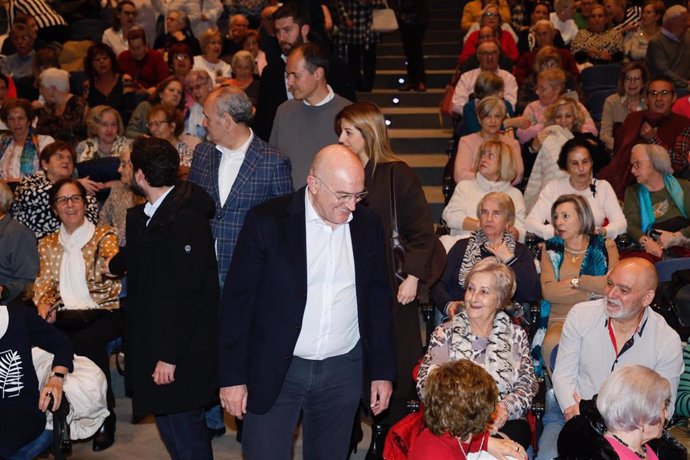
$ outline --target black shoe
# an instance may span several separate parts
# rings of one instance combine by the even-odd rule
[[[208,428],[209,435],[209,439],[212,440],[216,438],[218,438],[222,436],[226,433],[226,429],[224,425],[223,427],[222,427],[218,429],[214,429]]]
[[[390,427],[387,425],[381,425],[377,424],[372,426],[372,437],[371,444],[369,448],[365,457],[365,460],[383,460],[383,454],[385,439],[387,434]]]
[[[134,415],[134,413],[131,417],[130,422],[132,424],[137,424],[141,422],[146,416],[144,415]]]
[[[398,87],[398,90],[404,92],[410,91],[416,87],[416,85],[411,84],[413,83],[406,82]]]
[[[92,450],[96,452],[102,451],[110,447],[114,442],[114,437],[116,422],[116,418],[112,409],[110,409],[111,413],[106,419],[103,424],[96,433],[93,438]]]

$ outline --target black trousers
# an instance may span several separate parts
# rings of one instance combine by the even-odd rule
[[[426,84],[426,78],[423,55],[422,42],[426,29],[426,25],[422,24],[411,24],[403,22],[398,19],[402,42],[407,61],[408,84],[416,85],[421,83]]]
[[[347,50],[347,61],[353,77],[357,90],[364,91],[370,91],[373,86],[376,68],[376,43],[371,43],[367,45],[363,44],[349,44],[345,45]]]
[[[112,310],[98,309],[95,310],[72,310],[58,312],[55,326],[64,332],[71,339],[75,354],[87,357],[95,363],[103,372],[107,380],[107,398],[108,410],[115,407],[115,399],[111,388],[110,363],[110,357],[107,352],[107,343],[123,335],[124,327],[124,313],[119,309]]]

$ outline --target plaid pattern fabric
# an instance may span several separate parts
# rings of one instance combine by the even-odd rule
[[[253,207],[269,199],[293,192],[290,160],[276,149],[255,136],[248,149],[243,163],[224,206],[220,206],[218,175],[221,153],[213,143],[205,142],[197,146],[193,158],[188,180],[202,187],[212,198],[216,205],[216,215],[210,222],[216,244],[220,284],[222,289],[240,230],[244,222],[246,212]]]
[[[354,44],[367,45],[371,43],[377,43],[379,40],[379,34],[371,31],[372,15],[373,9],[385,7],[383,2],[374,1],[370,2],[365,2],[358,0],[339,0],[337,3],[338,12],[340,16],[340,20],[338,40],[340,44]],[[350,19],[353,23],[353,27],[349,29],[346,25],[346,19]]]
[[[690,155],[690,126],[682,130],[676,140],[672,150],[669,152],[671,157],[672,165],[674,172],[678,173],[684,170],[688,165],[688,155]]]

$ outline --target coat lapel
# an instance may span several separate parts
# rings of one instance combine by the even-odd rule
[[[355,267],[355,274],[358,303],[358,309],[361,317],[362,314],[361,307],[364,304],[361,300],[366,293],[359,291],[364,284],[361,280],[366,278],[368,272],[367,261],[367,254],[366,250],[368,234],[367,227],[364,222],[363,216],[356,210],[354,211],[353,218],[349,224],[353,251],[353,255]]]
[[[306,238],[305,205],[304,203],[306,188],[302,188],[294,194],[292,199],[287,208],[287,212],[284,218],[284,226],[288,248],[294,262],[294,266],[297,270],[300,278],[301,288],[306,294],[307,284],[307,271]]]
[[[258,137],[255,135],[245,155],[245,158],[240,168],[238,175],[233,184],[228,199],[225,203],[227,207],[231,197],[235,200],[238,200],[244,195],[240,192],[247,182],[255,173],[257,167],[263,159],[264,153],[258,144]],[[216,178],[215,185],[217,191],[218,188],[218,182]]]

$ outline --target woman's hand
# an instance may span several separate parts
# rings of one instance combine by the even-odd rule
[[[497,243],[488,243],[485,245],[485,249],[492,254],[498,258],[501,262],[505,263],[513,257],[513,254],[507,246],[502,241]]]
[[[49,409],[50,395],[53,397],[53,404],[50,408],[54,411],[60,406],[63,392],[63,379],[56,376],[50,377],[46,385],[41,390],[39,398],[38,409],[44,412]],[[65,368],[65,374],[67,371]]]
[[[527,459],[527,454],[523,447],[518,443],[509,439],[501,439],[489,437],[487,444],[486,451],[492,455],[498,460],[508,460],[507,457],[511,457],[519,459]]]
[[[528,129],[532,124],[528,118],[524,116],[517,117],[511,118],[504,120],[504,125],[506,129],[510,128],[521,129]]]
[[[646,252],[658,258],[662,258],[663,254],[663,247],[657,242],[651,238],[643,237],[644,243],[643,247]]]
[[[400,284],[397,295],[397,301],[403,305],[406,305],[412,302],[416,298],[417,294],[418,278],[412,275],[408,275],[404,281]]]
[[[105,188],[104,184],[99,182],[94,181],[90,179],[90,176],[78,179],[78,182],[82,184],[87,191],[88,195],[95,195],[99,191]]]
[[[460,309],[463,308],[464,304],[462,301],[453,301],[448,304],[447,313],[447,315],[449,319],[455,316]]]
[[[39,304],[37,308],[38,308],[38,315],[49,323],[54,323],[56,319],[56,309],[52,309],[52,306],[48,304]]]
[[[664,249],[668,249],[669,247],[676,246],[682,237],[682,233],[681,235],[680,232],[672,232],[661,230],[657,230],[659,233],[658,242]]]
[[[491,434],[496,434],[504,426],[507,421],[509,416],[508,411],[503,403],[504,402],[499,402],[496,406],[494,414],[494,419],[491,428]]]

